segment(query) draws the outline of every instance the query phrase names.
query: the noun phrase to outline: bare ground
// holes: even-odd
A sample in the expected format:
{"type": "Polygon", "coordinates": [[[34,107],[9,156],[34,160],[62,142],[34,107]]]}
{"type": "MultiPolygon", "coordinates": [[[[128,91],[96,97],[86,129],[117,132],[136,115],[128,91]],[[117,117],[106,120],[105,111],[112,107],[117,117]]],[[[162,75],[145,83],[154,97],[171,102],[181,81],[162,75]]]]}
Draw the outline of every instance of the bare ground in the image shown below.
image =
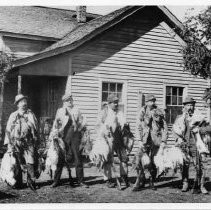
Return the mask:
{"type": "MultiPolygon", "coordinates": [[[[85,181],[89,184],[89,188],[78,187],[72,188],[68,185],[67,178],[67,173],[66,169],[63,170],[61,187],[53,188],[50,187],[51,182],[49,180],[49,176],[45,173],[42,174],[38,181],[39,189],[35,192],[26,187],[22,189],[18,190],[12,189],[8,187],[5,183],[0,182],[0,203],[93,203],[91,202],[98,203],[184,203],[195,202],[204,203],[211,202],[211,195],[193,194],[189,191],[184,193],[183,194],[179,188],[180,187],[180,179],[178,174],[172,177],[170,174],[167,176],[163,177],[156,183],[157,189],[155,192],[148,187],[148,183],[143,190],[136,192],[132,192],[132,186],[124,190],[119,191],[115,188],[107,188],[103,182],[101,174],[94,166],[90,168],[85,168],[85,181]]],[[[131,184],[135,182],[135,172],[133,171],[129,173],[130,180],[131,184]]],[[[206,185],[207,189],[211,192],[211,182],[208,181],[206,185]]],[[[208,176],[210,178],[211,172],[209,169],[208,176]]],[[[194,175],[193,169],[191,175],[192,179],[194,175]]],[[[75,173],[73,168],[73,178],[75,173]]]]}

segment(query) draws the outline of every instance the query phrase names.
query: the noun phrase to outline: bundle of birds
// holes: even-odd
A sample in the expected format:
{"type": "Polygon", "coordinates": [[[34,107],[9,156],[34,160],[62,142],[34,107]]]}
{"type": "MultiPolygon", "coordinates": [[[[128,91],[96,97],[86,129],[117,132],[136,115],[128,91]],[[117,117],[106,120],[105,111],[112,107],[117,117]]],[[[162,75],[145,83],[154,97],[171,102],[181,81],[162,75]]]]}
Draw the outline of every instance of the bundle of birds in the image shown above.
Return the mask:
{"type": "Polygon", "coordinates": [[[92,163],[98,167],[100,169],[102,169],[105,163],[110,162],[112,162],[113,154],[113,142],[114,140],[111,129],[104,125],[104,126],[101,127],[101,132],[99,132],[97,139],[94,141],[93,142],[92,149],[90,153],[89,152],[89,157],[92,163]]]}
{"type": "Polygon", "coordinates": [[[17,177],[20,171],[20,166],[17,164],[19,164],[13,151],[7,151],[4,155],[2,159],[0,171],[0,177],[4,183],[5,181],[9,186],[13,187],[15,186],[17,181],[17,177]]]}
{"type": "Polygon", "coordinates": [[[209,151],[208,146],[206,140],[207,140],[206,135],[202,136],[199,131],[199,127],[200,127],[207,124],[205,119],[204,116],[196,113],[196,114],[193,115],[189,123],[189,124],[192,129],[192,131],[196,141],[196,146],[199,153],[199,154],[206,153],[204,154],[209,154],[209,151]]]}
{"type": "Polygon", "coordinates": [[[60,163],[65,161],[66,152],[65,149],[65,145],[62,139],[55,133],[55,135],[50,135],[52,136],[50,140],[49,147],[47,151],[47,156],[46,160],[45,167],[48,173],[52,176],[55,172],[57,168],[60,163]]]}
{"type": "Polygon", "coordinates": [[[169,170],[172,170],[175,174],[179,168],[181,171],[183,164],[185,158],[186,158],[184,154],[181,150],[180,148],[173,146],[171,147],[167,147],[161,148],[159,149],[157,154],[154,158],[154,162],[156,166],[158,173],[158,177],[162,175],[162,174],[166,174],[169,170]]]}

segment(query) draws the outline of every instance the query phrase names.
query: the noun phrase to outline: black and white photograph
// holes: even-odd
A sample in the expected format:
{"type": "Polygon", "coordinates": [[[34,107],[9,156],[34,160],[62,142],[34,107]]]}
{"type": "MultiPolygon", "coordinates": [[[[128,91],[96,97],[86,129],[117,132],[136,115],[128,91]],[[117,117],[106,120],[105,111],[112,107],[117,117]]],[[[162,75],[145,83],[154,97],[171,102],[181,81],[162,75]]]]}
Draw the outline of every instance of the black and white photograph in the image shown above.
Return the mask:
{"type": "Polygon", "coordinates": [[[128,2],[121,5],[106,4],[95,5],[82,2],[75,4],[67,3],[62,5],[62,0],[54,4],[39,4],[35,1],[30,4],[22,4],[0,5],[0,205],[17,204],[40,204],[69,204],[109,204],[120,203],[123,208],[128,204],[136,204],[136,208],[141,208],[142,204],[186,204],[211,203],[211,7],[209,3],[192,5],[154,3],[132,4],[128,2]]]}

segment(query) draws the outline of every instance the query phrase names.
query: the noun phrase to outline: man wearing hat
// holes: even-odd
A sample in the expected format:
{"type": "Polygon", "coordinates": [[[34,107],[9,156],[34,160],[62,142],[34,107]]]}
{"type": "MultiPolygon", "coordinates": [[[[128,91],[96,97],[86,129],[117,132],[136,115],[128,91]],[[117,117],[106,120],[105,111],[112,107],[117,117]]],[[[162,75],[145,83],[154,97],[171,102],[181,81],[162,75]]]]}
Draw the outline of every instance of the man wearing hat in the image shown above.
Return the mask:
{"type": "MultiPolygon", "coordinates": [[[[73,101],[72,95],[71,95],[67,93],[62,97],[63,105],[62,107],[58,109],[55,118],[50,136],[50,139],[55,131],[58,131],[60,137],[64,140],[65,137],[69,128],[71,130],[73,138],[70,139],[70,142],[65,142],[66,151],[68,156],[70,152],[74,157],[76,173],[77,180],[80,187],[81,186],[88,187],[84,182],[84,175],[82,157],[81,151],[79,151],[79,148],[81,143],[82,133],[85,131],[86,127],[86,121],[84,117],[77,106],[74,106],[73,101]]],[[[55,173],[54,181],[52,185],[52,187],[54,187],[58,186],[63,167],[62,165],[62,167],[58,167],[55,173]]],[[[70,180],[70,184],[72,187],[73,183],[72,180],[70,180]]],[[[64,144],[64,141],[59,143],[64,144]]],[[[71,178],[71,173],[70,176],[71,178]]]]}
{"type": "Polygon", "coordinates": [[[192,158],[196,166],[197,162],[196,160],[197,156],[198,154],[199,156],[199,161],[198,166],[202,172],[200,176],[200,189],[203,194],[207,194],[208,192],[204,186],[205,182],[206,162],[206,158],[203,153],[199,155],[197,152],[196,141],[194,135],[195,130],[194,132],[192,125],[191,127],[191,121],[197,114],[195,110],[195,104],[196,102],[192,97],[188,96],[183,100],[183,114],[178,116],[176,119],[172,129],[175,137],[176,142],[175,143],[182,151],[184,153],[185,157],[184,163],[182,171],[182,179],[183,183],[182,192],[184,192],[188,191],[189,187],[189,169],[190,161],[192,158]]]}
{"type": "MultiPolygon", "coordinates": [[[[37,136],[38,126],[36,117],[30,109],[28,109],[27,102],[27,97],[21,94],[20,94],[15,97],[15,103],[13,104],[17,105],[17,111],[13,112],[9,117],[6,128],[4,144],[8,146],[8,152],[15,149],[18,155],[22,170],[26,163],[27,173],[27,182],[30,188],[35,189],[35,157],[35,150],[37,143],[37,136]]],[[[18,181],[18,185],[22,184],[22,175],[21,173],[18,181]]],[[[22,187],[18,186],[16,187],[22,187]]]]}
{"type": "Polygon", "coordinates": [[[147,94],[145,98],[146,105],[141,108],[138,114],[137,123],[137,130],[136,134],[139,141],[140,139],[140,145],[133,162],[137,171],[137,178],[135,183],[133,187],[133,191],[137,191],[144,187],[145,183],[145,175],[144,170],[141,165],[141,158],[145,152],[148,154],[150,159],[150,172],[152,179],[151,186],[155,191],[154,182],[156,177],[157,171],[156,167],[154,163],[154,157],[157,153],[160,147],[164,148],[165,145],[167,140],[167,127],[165,119],[163,110],[159,109],[155,104],[156,100],[155,96],[151,94],[147,94]],[[153,128],[153,123],[152,125],[153,117],[159,119],[159,123],[160,129],[158,130],[153,128]]]}
{"type": "MultiPolygon", "coordinates": [[[[104,107],[99,114],[98,118],[97,127],[96,125],[98,135],[104,135],[99,132],[101,132],[101,128],[105,123],[110,127],[112,127],[112,131],[114,134],[114,138],[118,138],[118,136],[115,136],[115,132],[116,132],[118,128],[123,128],[126,123],[126,120],[122,111],[119,110],[119,100],[115,93],[112,93],[108,95],[107,102],[108,103],[107,107],[104,107]]],[[[115,148],[119,146],[118,145],[114,145],[114,150],[116,151],[120,161],[120,174],[122,181],[122,182],[127,188],[129,186],[128,177],[128,158],[125,152],[124,152],[119,148],[115,148]]],[[[106,183],[107,187],[111,188],[115,187],[115,185],[112,181],[111,164],[109,163],[104,166],[103,176],[104,174],[104,180],[106,183]]]]}

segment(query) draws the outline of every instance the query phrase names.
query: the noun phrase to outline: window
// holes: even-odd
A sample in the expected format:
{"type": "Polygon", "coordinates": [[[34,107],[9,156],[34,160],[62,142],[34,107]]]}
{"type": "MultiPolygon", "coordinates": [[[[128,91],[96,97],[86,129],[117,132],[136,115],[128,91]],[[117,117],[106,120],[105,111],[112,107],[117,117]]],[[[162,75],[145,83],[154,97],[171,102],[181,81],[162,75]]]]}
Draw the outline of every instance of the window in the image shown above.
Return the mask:
{"type": "Polygon", "coordinates": [[[182,113],[182,101],[183,97],[184,87],[178,87],[170,86],[166,86],[166,109],[167,107],[166,119],[168,124],[173,124],[177,116],[182,113]]]}
{"type": "Polygon", "coordinates": [[[119,99],[119,109],[123,111],[124,111],[123,96],[123,83],[111,82],[102,82],[102,105],[106,103],[107,103],[107,98],[109,94],[114,93],[116,94],[119,99]]]}

